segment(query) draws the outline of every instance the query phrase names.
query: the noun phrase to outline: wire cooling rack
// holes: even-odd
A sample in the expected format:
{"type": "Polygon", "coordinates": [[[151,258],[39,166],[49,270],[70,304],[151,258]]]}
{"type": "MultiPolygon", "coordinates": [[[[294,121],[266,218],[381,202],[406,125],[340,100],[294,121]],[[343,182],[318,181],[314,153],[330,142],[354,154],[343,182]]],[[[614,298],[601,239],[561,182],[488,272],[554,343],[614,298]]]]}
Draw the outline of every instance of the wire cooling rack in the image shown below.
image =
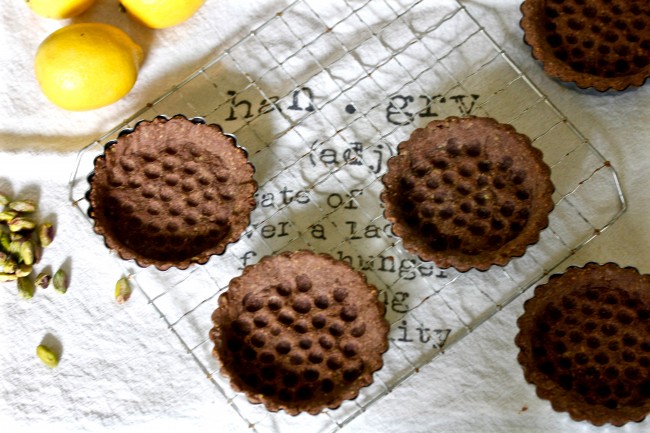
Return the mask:
{"type": "Polygon", "coordinates": [[[84,196],[93,160],[119,131],[158,114],[200,116],[237,135],[239,144],[247,148],[259,183],[258,204],[246,233],[221,256],[184,271],[143,269],[119,259],[151,304],[226,401],[254,431],[336,431],[482,323],[615,221],[627,207],[613,167],[528,79],[462,5],[455,1],[397,1],[387,0],[326,2],[298,0],[143,109],[80,152],[70,183],[71,200],[86,218],[88,204],[84,196]],[[391,344],[373,384],[362,390],[358,398],[315,416],[269,412],[232,391],[211,354],[212,345],[207,337],[218,296],[245,265],[256,262],[264,255],[303,248],[327,252],[359,269],[379,288],[391,325],[391,344]],[[485,115],[510,124],[533,139],[552,169],[555,207],[539,242],[510,264],[484,272],[441,270],[405,251],[384,220],[379,197],[386,160],[395,153],[396,145],[430,120],[454,115],[485,115]]]}

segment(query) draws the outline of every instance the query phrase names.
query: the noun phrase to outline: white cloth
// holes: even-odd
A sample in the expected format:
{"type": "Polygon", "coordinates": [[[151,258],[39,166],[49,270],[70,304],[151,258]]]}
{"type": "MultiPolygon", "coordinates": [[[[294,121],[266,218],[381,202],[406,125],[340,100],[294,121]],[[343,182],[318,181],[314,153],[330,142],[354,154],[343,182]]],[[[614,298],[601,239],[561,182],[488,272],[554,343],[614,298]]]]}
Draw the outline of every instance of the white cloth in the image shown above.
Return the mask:
{"type": "MultiPolygon", "coordinates": [[[[120,12],[116,2],[101,2],[71,22],[92,21],[112,23],[124,29],[145,49],[146,58],[133,92],[112,106],[88,112],[70,113],[51,105],[40,92],[32,71],[32,59],[40,41],[67,22],[38,18],[21,2],[5,2],[2,7],[0,80],[0,191],[38,199],[41,217],[52,219],[57,227],[56,241],[44,254],[42,265],[67,269],[72,280],[68,294],[62,296],[51,289],[39,291],[32,301],[19,300],[10,285],[0,291],[0,424],[6,432],[47,431],[51,432],[96,431],[127,432],[153,428],[245,432],[249,429],[202,373],[139,291],[122,307],[113,301],[113,287],[122,270],[78,211],[70,205],[68,184],[79,150],[116,126],[283,9],[289,1],[228,2],[209,0],[188,23],[166,30],[147,30],[120,12]],[[43,341],[58,341],[64,350],[59,368],[49,371],[35,356],[35,347],[43,341]]],[[[505,432],[646,431],[649,422],[628,425],[621,429],[571,422],[567,414],[554,412],[547,401],[537,398],[533,387],[526,383],[516,359],[515,322],[532,290],[528,291],[410,378],[344,427],[342,431],[377,432],[505,432]]],[[[546,76],[521,39],[519,1],[471,0],[461,2],[531,80],[610,161],[618,173],[630,207],[618,221],[559,267],[588,262],[614,262],[650,273],[650,232],[646,219],[649,209],[647,201],[650,123],[648,104],[650,85],[616,94],[577,91],[546,76]]],[[[294,34],[273,35],[290,49],[294,34]]],[[[275,46],[281,56],[282,43],[275,46]]]]}

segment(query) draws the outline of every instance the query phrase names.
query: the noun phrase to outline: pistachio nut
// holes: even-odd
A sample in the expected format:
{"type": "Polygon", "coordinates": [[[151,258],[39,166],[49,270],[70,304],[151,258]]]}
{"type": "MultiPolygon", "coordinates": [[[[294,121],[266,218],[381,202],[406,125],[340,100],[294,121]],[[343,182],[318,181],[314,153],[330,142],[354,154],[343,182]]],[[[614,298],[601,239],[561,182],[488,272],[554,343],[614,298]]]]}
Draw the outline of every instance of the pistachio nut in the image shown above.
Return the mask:
{"type": "Polygon", "coordinates": [[[0,246],[5,252],[9,252],[9,246],[11,242],[10,237],[10,235],[6,233],[0,233],[0,246]]]}
{"type": "Polygon", "coordinates": [[[24,233],[12,232],[9,235],[11,241],[23,241],[27,240],[27,238],[24,233]]]}
{"type": "Polygon", "coordinates": [[[21,255],[20,254],[21,248],[23,243],[26,242],[24,238],[20,238],[16,240],[12,240],[10,243],[7,252],[17,257],[21,255]]]}
{"type": "Polygon", "coordinates": [[[32,213],[36,211],[36,205],[34,201],[28,200],[20,200],[18,201],[13,201],[8,204],[9,208],[15,211],[23,213],[32,213]]]}
{"type": "Polygon", "coordinates": [[[37,347],[36,352],[39,359],[47,366],[51,368],[56,368],[59,362],[59,359],[56,353],[52,349],[42,344],[37,347]]]}
{"type": "Polygon", "coordinates": [[[126,277],[121,277],[117,282],[115,288],[115,296],[117,304],[122,304],[126,302],[130,298],[132,291],[129,281],[126,277]]]}
{"type": "Polygon", "coordinates": [[[34,257],[33,262],[34,264],[39,263],[42,256],[43,250],[42,248],[38,246],[34,243],[32,243],[32,244],[34,248],[34,257]]]}
{"type": "Polygon", "coordinates": [[[18,292],[19,296],[25,299],[30,299],[34,296],[35,288],[34,282],[30,278],[26,277],[19,277],[17,280],[17,284],[18,292]]]}
{"type": "Polygon", "coordinates": [[[47,222],[40,224],[37,230],[40,244],[44,248],[49,246],[53,240],[54,236],[54,229],[51,223],[47,222]]]}
{"type": "Polygon", "coordinates": [[[9,230],[15,232],[26,230],[30,230],[34,229],[36,225],[34,221],[28,218],[17,216],[8,222],[9,230]]]}
{"type": "Polygon", "coordinates": [[[4,193],[0,193],[0,206],[5,206],[11,201],[8,196],[3,194],[4,193]]]}
{"type": "Polygon", "coordinates": [[[26,241],[21,244],[20,249],[20,259],[23,263],[27,265],[31,265],[34,263],[35,253],[35,249],[34,244],[30,241],[26,241]]]}
{"type": "Polygon", "coordinates": [[[10,256],[7,256],[3,262],[2,267],[0,271],[4,273],[15,273],[18,266],[18,265],[14,259],[10,256]]]}
{"type": "Polygon", "coordinates": [[[0,222],[8,223],[10,221],[18,216],[19,214],[18,212],[11,210],[5,210],[1,212],[0,213],[0,222]]]}
{"type": "Polygon", "coordinates": [[[67,292],[68,286],[68,277],[63,269],[59,269],[53,276],[52,281],[53,286],[56,291],[63,294],[67,292]]]}
{"type": "Polygon", "coordinates": [[[15,273],[8,273],[0,272],[0,282],[5,282],[14,281],[18,279],[18,278],[15,273]]]}
{"type": "Polygon", "coordinates": [[[32,265],[24,264],[25,263],[18,265],[18,266],[15,271],[15,275],[20,278],[22,277],[26,277],[31,274],[32,270],[32,265]]]}
{"type": "Polygon", "coordinates": [[[49,286],[51,278],[51,275],[47,273],[39,273],[35,280],[35,285],[43,289],[47,288],[49,286]]]}

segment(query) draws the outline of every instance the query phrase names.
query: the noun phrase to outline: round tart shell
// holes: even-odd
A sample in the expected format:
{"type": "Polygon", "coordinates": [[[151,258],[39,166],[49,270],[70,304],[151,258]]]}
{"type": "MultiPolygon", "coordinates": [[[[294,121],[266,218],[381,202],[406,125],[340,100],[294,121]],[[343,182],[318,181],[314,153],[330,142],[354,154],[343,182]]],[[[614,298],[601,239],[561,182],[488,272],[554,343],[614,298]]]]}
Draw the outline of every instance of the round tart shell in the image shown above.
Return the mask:
{"type": "Polygon", "coordinates": [[[195,263],[206,263],[212,255],[222,254],[228,244],[236,241],[250,222],[250,215],[255,206],[254,194],[258,185],[253,178],[254,168],[248,161],[246,151],[237,145],[234,136],[224,134],[219,125],[207,124],[200,118],[188,119],[184,116],[178,115],[171,118],[160,116],[150,121],[141,121],[132,129],[122,131],[116,139],[106,144],[104,153],[95,159],[93,172],[89,177],[90,188],[86,195],[90,205],[88,212],[94,223],[94,231],[103,236],[107,246],[125,260],[134,260],[140,267],[154,266],[162,271],[172,267],[184,269],[195,263]]]}
{"type": "Polygon", "coordinates": [[[283,410],[292,415],[304,412],[316,414],[327,408],[336,409],[343,401],[355,398],[361,388],[372,384],[372,374],[383,366],[382,354],[388,349],[388,323],[384,317],[385,307],[377,298],[377,289],[366,281],[365,276],[352,268],[345,262],[339,261],[328,255],[303,250],[264,257],[259,263],[245,267],[242,275],[231,280],[227,291],[220,295],[217,308],[212,317],[214,325],[209,335],[214,344],[213,355],[222,363],[221,373],[229,378],[233,390],[244,392],[252,403],[263,403],[269,411],[283,410]]]}
{"type": "Polygon", "coordinates": [[[385,188],[380,196],[385,207],[384,216],[392,225],[393,234],[402,238],[404,248],[427,261],[433,261],[440,268],[453,267],[462,272],[473,268],[484,271],[495,265],[505,265],[514,257],[522,256],[528,246],[538,241],[540,232],[548,225],[548,215],[554,207],[552,196],[554,187],[550,179],[550,168],[544,163],[541,151],[532,146],[528,137],[515,131],[513,127],[485,117],[450,117],[443,120],[434,120],[423,128],[416,129],[407,140],[398,145],[398,154],[388,161],[388,169],[382,180],[385,188]]]}
{"type": "Polygon", "coordinates": [[[620,91],[630,86],[641,86],[650,75],[650,9],[646,0],[635,1],[629,0],[525,0],[521,6],[522,17],[520,25],[524,32],[524,41],[531,46],[533,57],[542,63],[545,73],[564,82],[572,82],[581,88],[594,88],[599,91],[613,90],[620,91]]]}
{"type": "Polygon", "coordinates": [[[650,276],[642,275],[634,268],[622,268],[613,263],[603,264],[590,263],[583,267],[571,267],[564,273],[551,276],[548,282],[537,287],[532,298],[525,302],[523,315],[518,319],[519,332],[515,341],[520,350],[518,358],[527,381],[536,386],[537,396],[550,401],[554,410],[567,413],[576,421],[586,420],[598,426],[608,423],[619,426],[631,421],[642,421],[650,411],[650,276]]]}

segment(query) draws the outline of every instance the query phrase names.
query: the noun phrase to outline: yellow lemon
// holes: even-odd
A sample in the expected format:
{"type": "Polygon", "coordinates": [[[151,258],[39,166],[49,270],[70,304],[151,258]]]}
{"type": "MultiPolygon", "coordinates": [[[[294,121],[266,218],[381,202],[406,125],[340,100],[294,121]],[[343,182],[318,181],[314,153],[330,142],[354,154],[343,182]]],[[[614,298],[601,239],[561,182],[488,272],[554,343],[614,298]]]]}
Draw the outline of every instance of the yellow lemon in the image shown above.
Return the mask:
{"type": "Polygon", "coordinates": [[[93,4],[95,0],[25,0],[28,6],[37,14],[46,18],[63,19],[73,17],[80,14],[90,7],[93,4]]]}
{"type": "Polygon", "coordinates": [[[185,21],[195,14],[198,9],[202,6],[205,0],[119,0],[125,9],[134,17],[150,28],[158,29],[170,27],[181,23],[185,21]]]}
{"type": "Polygon", "coordinates": [[[111,104],[126,95],[136,82],[139,67],[143,59],[143,50],[128,35],[118,28],[111,25],[100,23],[80,23],[64,27],[51,34],[40,44],[35,57],[35,74],[43,93],[55,104],[65,109],[78,111],[94,109],[111,104]]]}

